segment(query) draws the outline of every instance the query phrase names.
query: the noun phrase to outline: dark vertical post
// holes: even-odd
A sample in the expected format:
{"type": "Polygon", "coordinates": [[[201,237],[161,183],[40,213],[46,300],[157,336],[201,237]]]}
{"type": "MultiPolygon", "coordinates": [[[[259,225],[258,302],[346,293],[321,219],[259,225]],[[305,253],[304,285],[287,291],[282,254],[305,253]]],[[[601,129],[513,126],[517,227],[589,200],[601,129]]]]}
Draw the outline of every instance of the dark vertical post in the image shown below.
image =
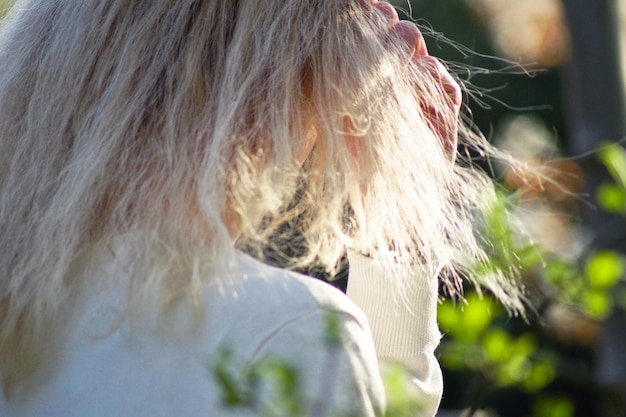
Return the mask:
{"type": "Polygon", "coordinates": [[[572,41],[572,57],[566,68],[566,93],[571,150],[573,154],[585,153],[596,148],[600,141],[616,141],[626,135],[626,109],[619,39],[620,31],[618,0],[564,0],[572,41]]]}
{"type": "MultiPolygon", "coordinates": [[[[573,156],[585,154],[596,149],[602,141],[615,142],[626,136],[626,115],[625,92],[621,61],[619,0],[563,0],[569,22],[572,44],[572,57],[566,68],[566,104],[569,129],[570,151],[573,156]]],[[[623,310],[617,309],[602,325],[602,335],[596,343],[597,356],[596,381],[602,388],[601,404],[603,408],[600,415],[614,417],[626,415],[626,333],[626,316],[623,310]]],[[[600,211],[587,208],[583,213],[583,220],[596,235],[596,247],[625,251],[626,223],[623,217],[610,216],[600,211]]],[[[593,196],[598,185],[609,178],[605,169],[593,155],[581,160],[586,176],[586,193],[593,196]]]]}

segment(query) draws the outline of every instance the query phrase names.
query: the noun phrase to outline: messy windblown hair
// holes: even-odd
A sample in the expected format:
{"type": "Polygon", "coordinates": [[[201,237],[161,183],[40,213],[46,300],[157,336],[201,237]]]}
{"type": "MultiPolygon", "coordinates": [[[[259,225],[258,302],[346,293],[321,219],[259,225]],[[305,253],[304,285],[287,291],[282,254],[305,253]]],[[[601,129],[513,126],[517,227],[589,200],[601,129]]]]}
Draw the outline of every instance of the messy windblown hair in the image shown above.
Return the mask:
{"type": "MultiPolygon", "coordinates": [[[[290,268],[317,262],[334,272],[345,247],[393,262],[400,271],[422,263],[436,273],[441,265],[448,264],[450,286],[456,286],[455,273],[485,255],[471,226],[474,218],[492,196],[490,179],[469,164],[453,163],[424,109],[455,119],[432,74],[411,62],[402,46],[385,40],[368,0],[50,0],[19,2],[5,20],[0,35],[0,350],[0,370],[6,380],[35,367],[43,339],[60,325],[62,310],[77,303],[86,275],[72,273],[81,256],[123,234],[132,241],[130,257],[136,259],[133,285],[135,301],[156,300],[167,303],[185,296],[218,275],[210,273],[233,245],[228,222],[236,225],[247,248],[264,248],[284,223],[296,223],[301,241],[285,262],[290,268]],[[316,145],[303,165],[299,161],[313,134],[316,145]],[[13,370],[15,362],[27,370],[13,370]]],[[[489,287],[516,308],[513,285],[496,277],[489,287]]],[[[486,153],[490,148],[471,129],[460,125],[460,140],[486,153]]]]}

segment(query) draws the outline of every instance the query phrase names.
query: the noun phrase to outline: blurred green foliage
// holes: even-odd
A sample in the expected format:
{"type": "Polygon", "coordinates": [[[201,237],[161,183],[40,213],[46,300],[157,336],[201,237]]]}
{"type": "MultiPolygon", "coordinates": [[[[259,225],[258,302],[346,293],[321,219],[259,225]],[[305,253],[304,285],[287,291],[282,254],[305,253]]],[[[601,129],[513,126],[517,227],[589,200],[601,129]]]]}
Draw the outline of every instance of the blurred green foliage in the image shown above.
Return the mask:
{"type": "Polygon", "coordinates": [[[603,209],[610,213],[626,215],[626,153],[621,146],[613,144],[605,144],[598,153],[598,157],[606,167],[614,181],[613,183],[605,182],[598,187],[596,196],[599,204],[603,209]]]}
{"type": "Polygon", "coordinates": [[[235,367],[232,353],[228,350],[223,350],[211,367],[210,372],[220,388],[222,405],[226,409],[236,408],[249,410],[262,417],[304,417],[308,415],[306,410],[298,372],[294,366],[276,358],[267,358],[253,363],[242,368],[235,367]],[[261,401],[262,392],[269,392],[269,401],[261,401]]]}
{"type": "Polygon", "coordinates": [[[501,323],[506,323],[506,313],[491,297],[480,297],[471,292],[466,298],[462,309],[450,300],[443,301],[439,309],[439,325],[446,334],[446,338],[439,349],[441,364],[449,370],[466,370],[480,374],[489,387],[505,388],[515,386],[527,392],[538,392],[554,380],[556,371],[553,353],[539,345],[537,337],[530,331],[515,335],[501,323]]]}
{"type": "Polygon", "coordinates": [[[534,415],[538,417],[573,417],[575,412],[572,401],[564,397],[546,396],[536,401],[533,406],[534,415]]]}
{"type": "MultiPolygon", "coordinates": [[[[550,388],[558,379],[569,378],[564,348],[548,334],[546,301],[550,306],[561,306],[574,312],[592,323],[598,323],[607,318],[616,306],[626,308],[626,290],[622,284],[626,267],[624,257],[616,251],[589,248],[576,257],[551,253],[519,232],[509,216],[516,197],[503,192],[481,228],[490,251],[490,260],[477,266],[475,274],[489,274],[496,270],[508,272],[523,282],[528,289],[531,315],[527,323],[516,321],[488,294],[481,296],[470,289],[462,301],[446,299],[440,303],[438,314],[439,324],[445,336],[439,351],[442,366],[449,373],[461,373],[468,386],[472,379],[480,381],[481,391],[489,396],[512,389],[522,393],[532,404],[530,414],[518,414],[536,417],[573,417],[577,414],[575,394],[552,395],[550,388]]],[[[597,198],[598,205],[608,212],[626,216],[626,152],[621,146],[607,145],[597,152],[613,179],[598,189],[597,198]]],[[[466,407],[489,408],[492,402],[483,398],[480,404],[461,404],[466,407]]]]}
{"type": "MultiPolygon", "coordinates": [[[[222,406],[225,410],[232,409],[246,410],[259,417],[362,417],[353,415],[328,414],[324,407],[319,408],[306,402],[299,374],[295,366],[279,358],[267,357],[242,366],[236,366],[232,351],[224,348],[208,369],[210,377],[217,382],[222,406]]],[[[401,365],[390,363],[382,367],[382,374],[387,402],[385,413],[382,417],[415,417],[423,407],[418,397],[413,394],[411,374],[401,365]]],[[[333,375],[329,375],[329,385],[332,384],[333,375]]],[[[334,343],[331,335],[327,340],[331,340],[331,347],[334,343]]]]}
{"type": "Polygon", "coordinates": [[[387,406],[384,417],[414,417],[419,414],[419,410],[423,409],[423,405],[417,397],[411,394],[414,391],[413,386],[412,375],[402,365],[391,363],[384,365],[381,370],[387,401],[387,406]]]}
{"type": "Polygon", "coordinates": [[[0,0],[0,18],[6,14],[6,13],[14,2],[14,0],[0,0]]]}

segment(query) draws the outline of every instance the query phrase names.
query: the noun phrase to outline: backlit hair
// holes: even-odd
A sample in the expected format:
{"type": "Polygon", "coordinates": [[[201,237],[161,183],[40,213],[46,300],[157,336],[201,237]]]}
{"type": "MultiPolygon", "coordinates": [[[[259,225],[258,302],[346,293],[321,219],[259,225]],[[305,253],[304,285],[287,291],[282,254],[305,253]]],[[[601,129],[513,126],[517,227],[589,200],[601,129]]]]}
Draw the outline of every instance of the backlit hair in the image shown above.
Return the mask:
{"type": "MultiPolygon", "coordinates": [[[[18,2],[5,20],[0,35],[0,367],[6,386],[36,368],[44,340],[61,330],[64,311],[79,304],[87,274],[75,273],[82,256],[122,235],[132,242],[128,255],[133,269],[132,303],[156,302],[164,305],[186,297],[219,275],[211,272],[234,246],[225,219],[238,226],[241,243],[252,249],[266,247],[284,222],[296,223],[303,241],[285,262],[290,268],[317,262],[334,272],[345,247],[392,262],[400,272],[422,263],[435,274],[442,263],[461,273],[470,261],[485,257],[473,231],[473,218],[493,195],[490,180],[476,169],[452,162],[424,110],[439,112],[443,119],[454,117],[430,72],[411,62],[401,44],[380,35],[381,23],[366,0],[50,0],[18,2]],[[303,165],[299,160],[312,136],[317,139],[312,152],[303,165]]],[[[517,307],[513,287],[496,277],[490,288],[517,307]]],[[[489,153],[486,143],[468,128],[460,126],[460,140],[489,153]]]]}

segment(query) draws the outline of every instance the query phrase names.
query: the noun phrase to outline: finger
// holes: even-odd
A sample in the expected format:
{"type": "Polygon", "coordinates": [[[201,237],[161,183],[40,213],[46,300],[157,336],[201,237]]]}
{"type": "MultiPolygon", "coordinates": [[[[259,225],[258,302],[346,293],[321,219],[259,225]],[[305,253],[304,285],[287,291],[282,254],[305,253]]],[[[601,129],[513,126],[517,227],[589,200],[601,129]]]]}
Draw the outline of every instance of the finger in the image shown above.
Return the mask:
{"type": "Polygon", "coordinates": [[[462,95],[461,88],[443,64],[438,59],[428,56],[416,60],[416,63],[426,70],[432,75],[435,87],[441,97],[440,99],[429,100],[422,103],[422,108],[430,126],[437,134],[441,139],[443,148],[446,154],[453,162],[456,156],[457,140],[458,130],[457,119],[462,103],[462,95]]]}
{"type": "Polygon", "coordinates": [[[407,21],[401,21],[394,26],[394,30],[397,35],[406,45],[412,56],[420,57],[424,57],[428,56],[428,50],[423,35],[414,23],[407,21]]]}
{"type": "Polygon", "coordinates": [[[386,2],[376,2],[372,4],[376,10],[384,16],[387,21],[389,21],[390,25],[395,26],[399,21],[399,17],[394,7],[390,4],[386,2]]]}
{"type": "Polygon", "coordinates": [[[431,56],[426,56],[417,60],[418,64],[426,69],[433,77],[442,91],[447,96],[454,107],[456,109],[460,108],[462,101],[462,95],[461,88],[457,81],[453,77],[441,61],[431,56]]]}

